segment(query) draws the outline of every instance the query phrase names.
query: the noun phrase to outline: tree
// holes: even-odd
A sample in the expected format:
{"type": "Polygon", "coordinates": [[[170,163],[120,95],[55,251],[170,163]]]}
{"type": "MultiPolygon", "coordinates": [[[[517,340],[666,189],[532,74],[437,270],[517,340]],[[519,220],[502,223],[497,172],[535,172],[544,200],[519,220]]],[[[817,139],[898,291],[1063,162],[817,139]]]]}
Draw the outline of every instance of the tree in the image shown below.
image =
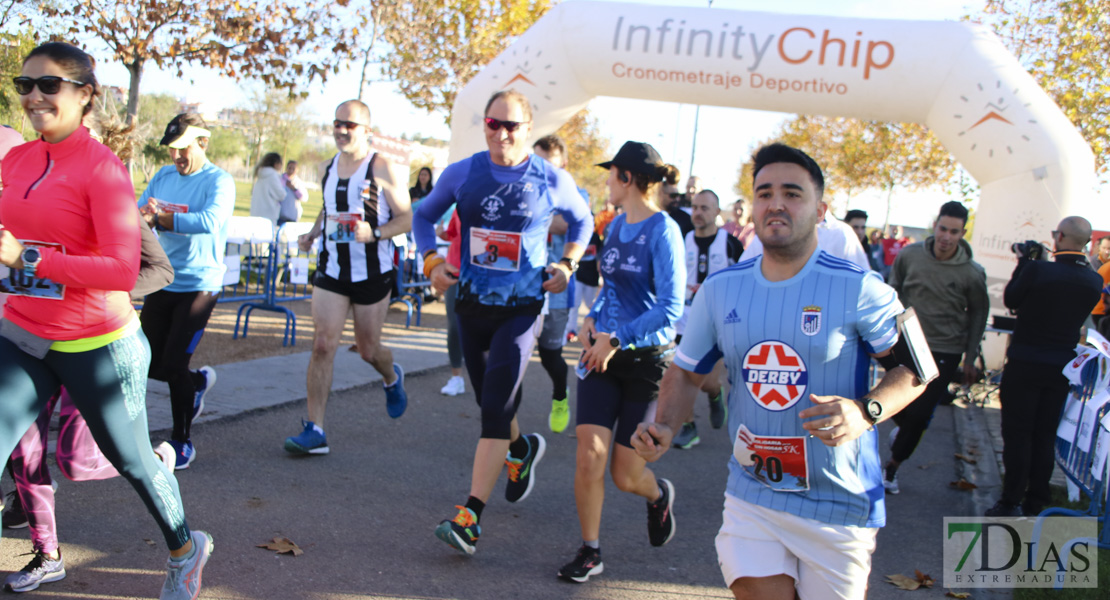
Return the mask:
{"type": "Polygon", "coordinates": [[[185,64],[204,65],[234,79],[245,77],[258,78],[270,87],[293,92],[299,85],[316,79],[325,80],[361,46],[360,40],[369,12],[367,6],[375,0],[300,0],[296,2],[247,0],[84,0],[77,2],[42,3],[36,0],[20,0],[25,4],[41,5],[42,13],[55,25],[61,24],[70,36],[94,36],[106,44],[115,59],[121,62],[130,73],[130,88],[126,114],[129,125],[139,114],[141,80],[144,68],[151,62],[161,68],[176,67],[180,75],[185,64]]]}
{"type": "Polygon", "coordinates": [[[1110,37],[1110,0],[985,0],[983,15],[974,17],[992,28],[1079,130],[1094,152],[1098,173],[1106,180],[1110,166],[1110,64],[1107,60],[1107,41],[1110,37]]]}
{"type": "MultiPolygon", "coordinates": [[[[167,147],[159,145],[166,127],[173,118],[181,112],[181,100],[169,94],[143,94],[143,109],[135,123],[134,135],[141,147],[135,154],[135,162],[144,176],[144,180],[148,182],[158,168],[171,162],[167,147]]],[[[127,120],[126,109],[121,116],[127,120]]]]}
{"type": "Polygon", "coordinates": [[[602,135],[597,119],[591,116],[587,108],[576,114],[559,128],[556,134],[562,138],[567,146],[568,170],[579,185],[588,191],[595,210],[600,208],[609,194],[605,184],[609,172],[595,166],[610,159],[610,140],[602,135]]]}
{"type": "Polygon", "coordinates": [[[0,86],[0,125],[9,125],[23,132],[22,124],[24,117],[19,97],[12,85],[8,84],[12,78],[19,76],[21,72],[23,57],[27,55],[34,46],[35,42],[33,34],[29,32],[21,32],[0,34],[0,81],[6,84],[0,86]]]}
{"type": "Polygon", "coordinates": [[[303,145],[310,120],[304,113],[303,99],[290,96],[276,89],[254,90],[246,108],[240,113],[250,152],[248,158],[250,164],[257,164],[265,152],[279,152],[285,161],[292,155],[297,155],[303,145]]]}
{"type": "MultiPolygon", "coordinates": [[[[783,124],[774,136],[759,145],[778,141],[802,149],[823,168],[825,179],[825,195],[830,204],[842,199],[848,207],[854,194],[865,189],[881,190],[887,194],[887,222],[893,193],[898,189],[912,190],[952,182],[956,173],[956,162],[924,125],[878,122],[834,117],[798,116],[783,124]]],[[[752,178],[752,162],[750,158],[740,167],[735,191],[746,196],[750,194],[752,178]]]]}
{"type": "Polygon", "coordinates": [[[444,113],[445,121],[450,121],[450,111],[459,90],[488,63],[551,8],[552,0],[423,0],[399,4],[390,15],[390,26],[384,28],[383,33],[392,50],[384,58],[383,73],[397,82],[403,95],[415,106],[431,112],[439,110],[444,113]]]}

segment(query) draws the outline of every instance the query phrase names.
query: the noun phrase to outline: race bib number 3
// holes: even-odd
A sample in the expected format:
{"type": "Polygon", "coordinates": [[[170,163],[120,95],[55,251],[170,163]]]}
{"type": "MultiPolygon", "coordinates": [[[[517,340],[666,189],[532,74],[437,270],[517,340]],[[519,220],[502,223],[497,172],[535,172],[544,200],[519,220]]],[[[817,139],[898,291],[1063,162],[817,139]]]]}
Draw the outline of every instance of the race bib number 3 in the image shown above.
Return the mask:
{"type": "Polygon", "coordinates": [[[517,271],[520,267],[520,259],[522,234],[517,232],[508,232],[476,228],[470,228],[470,246],[471,264],[480,267],[503,271],[517,271]]]}
{"type": "Polygon", "coordinates": [[[801,492],[809,490],[805,436],[756,436],[741,423],[734,445],[734,456],[744,470],[754,479],[775,491],[782,492],[801,492]]]}
{"type": "MultiPolygon", "coordinates": [[[[0,293],[21,296],[58,300],[64,299],[65,291],[65,286],[48,279],[28,275],[21,269],[10,269],[1,265],[2,272],[0,272],[0,293]]],[[[64,254],[65,250],[61,244],[26,240],[19,240],[24,247],[51,248],[64,254]]]]}
{"type": "Polygon", "coordinates": [[[351,243],[356,241],[355,237],[359,224],[362,220],[362,214],[354,212],[342,212],[344,213],[328,214],[325,226],[326,240],[339,243],[351,243]]]}

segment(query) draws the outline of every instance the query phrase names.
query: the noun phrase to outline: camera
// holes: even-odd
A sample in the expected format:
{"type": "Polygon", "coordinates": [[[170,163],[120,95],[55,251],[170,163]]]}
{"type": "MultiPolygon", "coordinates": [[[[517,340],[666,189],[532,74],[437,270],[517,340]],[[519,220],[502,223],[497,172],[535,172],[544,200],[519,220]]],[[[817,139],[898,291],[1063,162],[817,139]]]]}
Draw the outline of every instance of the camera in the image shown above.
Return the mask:
{"type": "Polygon", "coordinates": [[[1050,253],[1046,247],[1038,242],[1033,240],[1027,240],[1023,242],[1016,242],[1011,245],[1011,252],[1021,258],[1033,260],[1046,260],[1050,253]]]}

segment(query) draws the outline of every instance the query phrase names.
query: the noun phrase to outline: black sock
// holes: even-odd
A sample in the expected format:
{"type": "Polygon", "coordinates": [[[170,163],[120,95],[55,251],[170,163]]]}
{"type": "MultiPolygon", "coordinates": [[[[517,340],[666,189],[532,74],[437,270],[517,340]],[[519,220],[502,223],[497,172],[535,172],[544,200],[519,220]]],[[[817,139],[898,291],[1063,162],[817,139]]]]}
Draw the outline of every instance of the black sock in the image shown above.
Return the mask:
{"type": "Polygon", "coordinates": [[[562,349],[547,349],[540,347],[539,352],[541,360],[541,364],[552,380],[553,384],[553,399],[566,399],[567,393],[568,367],[565,359],[562,354],[562,349]]]}
{"type": "Polygon", "coordinates": [[[465,508],[470,509],[475,515],[475,522],[479,521],[485,505],[485,503],[478,499],[472,496],[469,496],[465,505],[465,508]]]}
{"type": "Polygon", "coordinates": [[[885,479],[888,481],[893,481],[894,478],[898,469],[898,465],[892,463],[888,463],[885,468],[885,479]]]}
{"type": "Polygon", "coordinates": [[[529,443],[526,439],[526,436],[522,434],[516,440],[511,442],[509,448],[510,454],[515,458],[523,459],[527,454],[529,450],[529,443]]]}

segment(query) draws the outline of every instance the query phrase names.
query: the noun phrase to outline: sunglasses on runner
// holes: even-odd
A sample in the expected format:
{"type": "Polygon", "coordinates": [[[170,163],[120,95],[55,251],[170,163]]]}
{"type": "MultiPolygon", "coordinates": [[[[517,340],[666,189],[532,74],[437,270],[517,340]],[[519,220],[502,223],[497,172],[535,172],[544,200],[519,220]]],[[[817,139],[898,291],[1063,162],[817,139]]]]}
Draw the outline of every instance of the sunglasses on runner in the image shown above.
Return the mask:
{"type": "Polygon", "coordinates": [[[359,126],[364,126],[369,127],[369,126],[356,122],[352,121],[340,120],[333,120],[333,127],[337,129],[342,128],[350,130],[355,128],[359,126]]]}
{"type": "Polygon", "coordinates": [[[521,125],[525,124],[525,122],[504,121],[489,117],[485,117],[485,124],[493,131],[497,131],[502,127],[504,127],[506,131],[511,133],[516,131],[521,125]]]}
{"type": "Polygon", "coordinates": [[[30,94],[36,85],[43,94],[50,95],[57,94],[60,90],[62,82],[68,82],[80,87],[87,85],[86,83],[63,77],[53,76],[45,76],[36,78],[22,77],[16,77],[12,80],[19,95],[26,95],[30,94]]]}

